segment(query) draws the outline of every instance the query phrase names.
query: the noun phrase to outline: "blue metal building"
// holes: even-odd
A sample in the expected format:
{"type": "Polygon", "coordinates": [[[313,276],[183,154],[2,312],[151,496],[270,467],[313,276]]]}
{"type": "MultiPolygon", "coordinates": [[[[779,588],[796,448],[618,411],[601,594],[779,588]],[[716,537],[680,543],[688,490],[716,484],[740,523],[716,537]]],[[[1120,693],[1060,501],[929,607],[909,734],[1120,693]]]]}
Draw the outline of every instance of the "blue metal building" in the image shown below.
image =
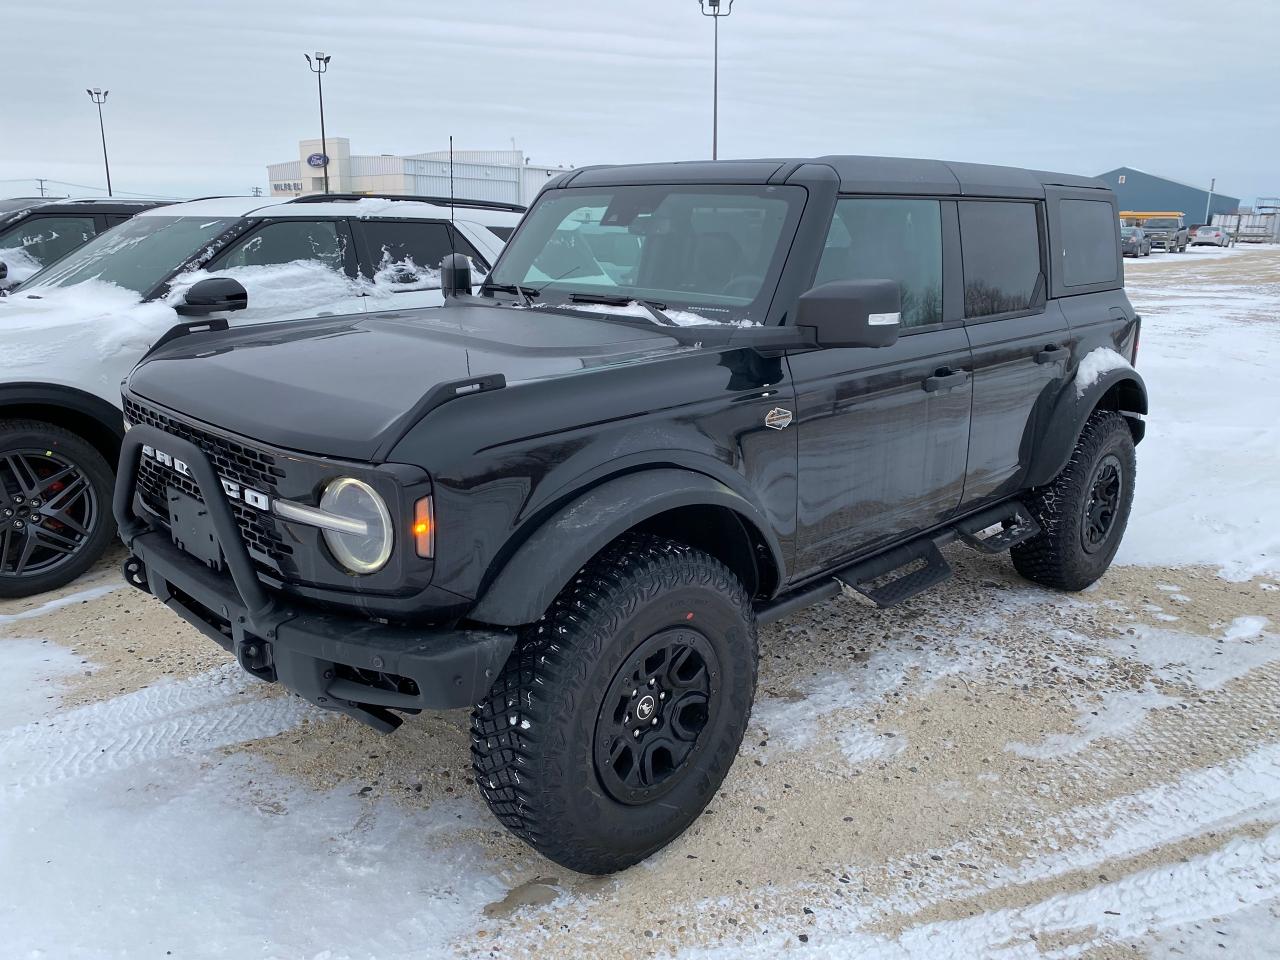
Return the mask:
{"type": "Polygon", "coordinates": [[[1183,211],[1188,225],[1210,222],[1213,213],[1234,214],[1240,206],[1240,199],[1214,191],[1211,201],[1208,189],[1193,186],[1128,167],[1121,167],[1098,175],[1115,191],[1121,211],[1183,211]],[[1205,217],[1206,203],[1210,203],[1209,220],[1205,217]]]}

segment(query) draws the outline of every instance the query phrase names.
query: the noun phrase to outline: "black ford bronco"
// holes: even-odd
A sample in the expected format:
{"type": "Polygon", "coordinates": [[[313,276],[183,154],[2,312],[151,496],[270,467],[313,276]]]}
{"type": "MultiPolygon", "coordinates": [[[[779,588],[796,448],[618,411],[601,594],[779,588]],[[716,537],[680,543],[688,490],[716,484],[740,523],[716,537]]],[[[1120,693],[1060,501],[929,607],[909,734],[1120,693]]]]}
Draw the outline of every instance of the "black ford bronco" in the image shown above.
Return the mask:
{"type": "Polygon", "coordinates": [[[113,509],[130,554],[125,577],[232,652],[247,672],[388,732],[419,710],[470,707],[476,781],[497,818],[548,857],[580,872],[607,873],[640,861],[682,833],[713,796],[740,748],[756,688],[757,626],[849,588],[882,607],[908,599],[949,576],[941,546],[957,539],[984,553],[1011,549],[1016,569],[1038,584],[1079,591],[1106,571],[1126,526],[1148,400],[1133,366],[1140,324],[1124,292],[1116,201],[1102,181],[1027,170],[921,160],[830,157],[587,168],[549,182],[474,296],[465,258],[444,265],[445,306],[228,329],[218,320],[176,327],[134,371],[125,386],[126,433],[113,509]]]}

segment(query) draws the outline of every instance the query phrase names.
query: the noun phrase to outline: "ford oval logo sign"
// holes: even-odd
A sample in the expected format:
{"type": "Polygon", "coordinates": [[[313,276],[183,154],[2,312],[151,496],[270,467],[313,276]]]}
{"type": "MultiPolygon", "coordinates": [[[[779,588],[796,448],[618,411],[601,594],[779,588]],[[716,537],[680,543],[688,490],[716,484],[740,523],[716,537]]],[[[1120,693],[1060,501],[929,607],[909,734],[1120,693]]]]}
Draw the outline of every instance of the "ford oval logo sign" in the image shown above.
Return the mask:
{"type": "Polygon", "coordinates": [[[307,163],[310,167],[317,168],[322,168],[327,166],[329,159],[324,153],[313,153],[307,157],[307,163]]]}

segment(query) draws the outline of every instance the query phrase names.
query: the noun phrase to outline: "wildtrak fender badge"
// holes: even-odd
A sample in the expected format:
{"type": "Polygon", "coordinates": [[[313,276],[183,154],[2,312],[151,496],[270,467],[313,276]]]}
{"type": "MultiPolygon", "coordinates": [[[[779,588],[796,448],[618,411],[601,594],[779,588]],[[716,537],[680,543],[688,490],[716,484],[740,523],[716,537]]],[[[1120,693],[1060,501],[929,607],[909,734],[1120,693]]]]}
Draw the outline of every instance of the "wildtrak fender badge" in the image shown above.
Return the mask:
{"type": "Polygon", "coordinates": [[[787,427],[793,421],[793,413],[789,410],[779,407],[775,407],[766,414],[764,422],[766,426],[772,429],[781,430],[787,427]]]}
{"type": "MultiPolygon", "coordinates": [[[[245,486],[223,477],[218,477],[225,495],[232,500],[238,500],[258,510],[267,511],[271,510],[271,499],[267,494],[245,486]]],[[[142,452],[144,456],[188,478],[192,476],[189,466],[183,461],[150,445],[143,445],[142,452]]]]}

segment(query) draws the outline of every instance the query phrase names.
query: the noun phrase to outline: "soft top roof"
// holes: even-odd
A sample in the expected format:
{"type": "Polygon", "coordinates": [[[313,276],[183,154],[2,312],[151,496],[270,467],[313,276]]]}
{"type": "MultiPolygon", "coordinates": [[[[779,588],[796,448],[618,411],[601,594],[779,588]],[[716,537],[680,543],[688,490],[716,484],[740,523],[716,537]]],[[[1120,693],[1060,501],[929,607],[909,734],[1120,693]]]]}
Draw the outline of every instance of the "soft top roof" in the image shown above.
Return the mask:
{"type": "Polygon", "coordinates": [[[786,183],[805,168],[826,167],[839,178],[841,192],[959,196],[1044,197],[1044,186],[1110,190],[1108,183],[1096,178],[1011,167],[923,159],[838,155],[810,158],[704,161],[589,167],[568,173],[548,185],[558,187],[585,187],[611,185],[659,183],[786,183]]]}

